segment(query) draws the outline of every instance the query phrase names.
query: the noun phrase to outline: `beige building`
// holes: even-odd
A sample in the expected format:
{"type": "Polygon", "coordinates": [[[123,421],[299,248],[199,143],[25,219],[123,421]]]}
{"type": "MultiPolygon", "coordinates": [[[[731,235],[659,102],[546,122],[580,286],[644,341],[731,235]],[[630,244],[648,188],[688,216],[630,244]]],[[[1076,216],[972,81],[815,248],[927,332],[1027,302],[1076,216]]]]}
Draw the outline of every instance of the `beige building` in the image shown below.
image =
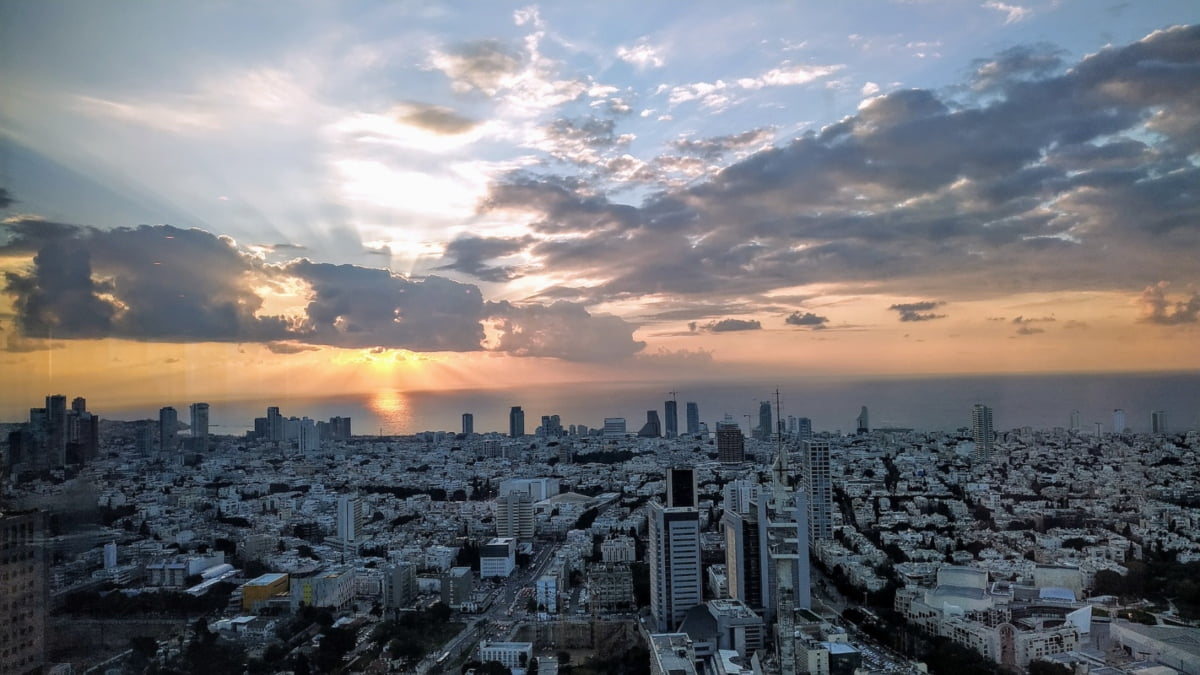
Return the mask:
{"type": "Polygon", "coordinates": [[[45,513],[37,511],[0,513],[0,673],[24,674],[41,671],[45,660],[45,627],[47,600],[46,572],[43,541],[45,525],[45,513]]]}

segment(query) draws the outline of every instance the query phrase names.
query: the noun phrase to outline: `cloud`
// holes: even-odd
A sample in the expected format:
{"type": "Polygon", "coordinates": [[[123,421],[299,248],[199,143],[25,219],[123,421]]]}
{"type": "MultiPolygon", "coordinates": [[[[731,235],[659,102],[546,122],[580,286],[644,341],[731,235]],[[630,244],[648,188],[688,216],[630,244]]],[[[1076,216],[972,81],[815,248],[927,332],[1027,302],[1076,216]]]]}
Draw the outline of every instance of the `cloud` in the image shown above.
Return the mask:
{"type": "Polygon", "coordinates": [[[983,4],[982,7],[1000,12],[1005,14],[1005,24],[1009,24],[1018,22],[1026,18],[1032,14],[1032,10],[1028,8],[1017,5],[1009,4],[995,0],[989,0],[983,4]]]}
{"type": "Polygon", "coordinates": [[[713,361],[713,351],[700,348],[693,350],[682,349],[672,350],[661,347],[655,351],[637,354],[635,358],[637,363],[653,367],[676,368],[701,367],[710,365],[713,361]]]}
{"type": "Polygon", "coordinates": [[[293,354],[308,351],[319,351],[321,348],[293,341],[272,341],[265,343],[266,348],[273,353],[278,354],[293,354]]]}
{"type": "Polygon", "coordinates": [[[431,66],[445,74],[451,81],[452,88],[460,92],[478,91],[489,96],[494,96],[513,79],[525,64],[524,55],[496,40],[479,40],[458,45],[444,51],[435,51],[430,59],[431,66]]]}
{"type": "Polygon", "coordinates": [[[874,82],[868,81],[862,87],[860,91],[861,95],[865,97],[873,96],[879,92],[880,88],[878,84],[874,82]]]}
{"type": "Polygon", "coordinates": [[[803,313],[795,311],[784,320],[787,325],[802,326],[810,326],[814,330],[825,328],[829,320],[827,317],[820,316],[810,312],[803,313]]]}
{"type": "MultiPolygon", "coordinates": [[[[110,337],[159,342],[208,341],[261,343],[274,353],[293,353],[324,346],[466,352],[490,349],[517,355],[592,361],[629,357],[645,346],[632,338],[636,325],[614,316],[589,313],[582,304],[559,301],[549,305],[485,302],[478,287],[437,276],[410,278],[383,269],[315,262],[306,258],[270,265],[249,250],[239,249],[231,240],[199,230],[160,226],[103,230],[38,221],[8,222],[0,255],[32,255],[31,264],[24,270],[6,272],[4,291],[13,298],[15,332],[8,336],[9,349],[29,350],[49,344],[32,338],[61,340],[110,337]],[[266,295],[290,298],[295,307],[278,315],[266,312],[266,295]],[[485,335],[485,321],[496,335],[494,342],[485,335]]],[[[464,237],[447,250],[463,268],[520,248],[522,242],[464,237]]]]}
{"type": "Polygon", "coordinates": [[[1159,283],[1146,287],[1138,299],[1143,311],[1142,321],[1163,325],[1173,325],[1194,323],[1200,320],[1200,293],[1192,293],[1190,297],[1169,297],[1167,291],[1170,285],[1168,281],[1160,281],[1159,283]]]}
{"type": "Polygon", "coordinates": [[[1018,335],[1025,336],[1044,333],[1044,329],[1027,325],[1022,325],[1017,329],[1016,334],[1018,335]]]}
{"type": "Polygon", "coordinates": [[[802,85],[833,74],[845,68],[842,64],[820,65],[791,64],[786,62],[782,65],[766,72],[759,76],[751,78],[741,78],[737,80],[738,85],[744,89],[759,89],[765,87],[788,86],[802,85]]]}
{"type": "Polygon", "coordinates": [[[632,46],[619,46],[616,53],[617,57],[624,62],[629,63],[641,69],[650,68],[659,68],[665,65],[665,60],[662,55],[662,49],[643,42],[632,46]]]}
{"type": "Polygon", "coordinates": [[[0,187],[0,209],[6,209],[14,203],[16,202],[7,189],[0,187]]]}
{"type": "Polygon", "coordinates": [[[573,361],[602,362],[628,358],[642,350],[646,343],[632,339],[636,326],[616,316],[588,313],[582,304],[561,301],[548,305],[525,304],[519,305],[504,301],[488,304],[489,322],[498,335],[490,349],[519,356],[556,358],[573,361]]]}
{"type": "Polygon", "coordinates": [[[453,270],[470,275],[485,281],[498,282],[510,280],[522,276],[515,267],[487,265],[486,261],[509,256],[519,252],[533,240],[529,237],[513,238],[487,238],[471,236],[462,236],[450,242],[446,247],[444,257],[455,261],[435,268],[439,270],[453,270]]]}
{"type": "Polygon", "coordinates": [[[989,59],[978,59],[972,63],[975,69],[971,82],[974,89],[981,91],[993,91],[1021,81],[1027,81],[1045,77],[1059,71],[1063,66],[1063,57],[1067,52],[1048,43],[1037,43],[1028,45],[1018,45],[1006,49],[989,59]]]}
{"type": "Polygon", "coordinates": [[[1019,315],[1012,320],[1012,323],[1017,325],[1046,322],[1056,322],[1055,318],[1050,316],[1037,318],[1033,317],[1027,318],[1019,315]]]}
{"type": "Polygon", "coordinates": [[[945,304],[943,301],[921,301],[921,302],[893,304],[888,308],[898,312],[900,321],[905,322],[917,322],[933,320],[945,317],[947,315],[931,313],[933,309],[945,304]]]}
{"type": "Polygon", "coordinates": [[[464,133],[476,127],[479,123],[475,120],[460,115],[450,108],[421,102],[405,102],[397,106],[394,111],[396,118],[402,123],[428,130],[442,135],[455,135],[464,133]]]}
{"type": "Polygon", "coordinates": [[[699,139],[684,138],[673,141],[669,144],[671,148],[683,154],[696,156],[709,160],[717,159],[729,152],[748,149],[759,150],[763,149],[774,137],[775,129],[771,127],[759,127],[735,134],[699,139]]]}
{"type": "Polygon", "coordinates": [[[688,322],[689,329],[693,332],[701,331],[714,333],[725,332],[733,332],[753,330],[760,330],[762,327],[761,322],[757,320],[746,320],[731,318],[728,318],[716,321],[712,321],[702,325],[695,322],[688,322]]]}

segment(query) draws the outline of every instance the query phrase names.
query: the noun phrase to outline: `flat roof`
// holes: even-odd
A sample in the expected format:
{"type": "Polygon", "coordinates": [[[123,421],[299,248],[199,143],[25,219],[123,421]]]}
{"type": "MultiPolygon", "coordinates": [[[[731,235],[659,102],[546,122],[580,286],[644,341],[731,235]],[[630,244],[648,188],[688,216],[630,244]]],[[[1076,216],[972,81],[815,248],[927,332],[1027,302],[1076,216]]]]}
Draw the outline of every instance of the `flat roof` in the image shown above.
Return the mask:
{"type": "Polygon", "coordinates": [[[256,578],[249,581],[247,581],[245,585],[250,586],[265,586],[273,584],[288,577],[288,573],[266,573],[256,578]]]}

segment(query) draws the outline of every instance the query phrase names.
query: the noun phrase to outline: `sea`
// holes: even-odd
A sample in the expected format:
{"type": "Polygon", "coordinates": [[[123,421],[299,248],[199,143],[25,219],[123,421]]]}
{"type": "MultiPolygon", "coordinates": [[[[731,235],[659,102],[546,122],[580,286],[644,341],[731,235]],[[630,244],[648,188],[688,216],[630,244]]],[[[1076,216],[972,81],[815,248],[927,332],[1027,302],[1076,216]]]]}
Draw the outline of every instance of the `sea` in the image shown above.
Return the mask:
{"type": "MultiPolygon", "coordinates": [[[[265,417],[267,406],[279,406],[282,415],[326,420],[334,416],[351,417],[353,435],[408,435],[426,431],[462,431],[462,413],[472,413],[475,433],[508,432],[509,409],[519,405],[525,413],[525,433],[533,433],[544,415],[559,415],[563,426],[603,427],[605,418],[624,417],[628,431],[635,432],[646,422],[648,409],[664,415],[664,401],[677,399],[680,430],[685,428],[686,401],[698,404],[700,419],[714,430],[716,420],[731,419],[747,430],[758,425],[760,402],[770,401],[774,413],[777,391],[780,415],[811,418],[814,431],[853,432],[862,406],[867,406],[871,428],[891,427],[948,431],[970,426],[971,409],[977,402],[992,407],[994,429],[1069,427],[1073,411],[1079,411],[1082,430],[1112,431],[1115,409],[1123,410],[1126,427],[1136,432],[1150,431],[1152,411],[1165,411],[1169,432],[1200,429],[1200,373],[1145,374],[983,375],[944,377],[804,378],[769,381],[580,383],[479,390],[421,391],[386,389],[363,393],[299,397],[282,394],[269,398],[215,400],[209,397],[211,433],[230,435],[252,430],[254,417],[265,417]]],[[[105,410],[101,401],[95,401],[96,412],[109,419],[156,419],[160,403],[105,410]]],[[[186,404],[179,418],[186,422],[186,404]]]]}

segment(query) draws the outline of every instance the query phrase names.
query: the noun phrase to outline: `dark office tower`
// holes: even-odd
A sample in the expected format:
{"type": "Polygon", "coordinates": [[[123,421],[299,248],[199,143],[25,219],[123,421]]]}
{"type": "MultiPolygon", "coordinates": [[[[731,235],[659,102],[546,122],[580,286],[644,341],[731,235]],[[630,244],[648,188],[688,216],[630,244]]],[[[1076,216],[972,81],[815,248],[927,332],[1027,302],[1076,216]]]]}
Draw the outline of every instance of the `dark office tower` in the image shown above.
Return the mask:
{"type": "Polygon", "coordinates": [[[209,404],[201,402],[199,403],[193,403],[190,408],[192,447],[193,451],[201,453],[207,452],[209,443],[209,404]]]}
{"type": "Polygon", "coordinates": [[[329,422],[331,431],[331,437],[336,440],[348,440],[352,437],[351,420],[350,416],[344,417],[339,416],[330,418],[329,422]]]}
{"type": "Polygon", "coordinates": [[[689,467],[672,467],[667,470],[667,507],[678,507],[697,508],[698,502],[698,496],[697,481],[694,468],[689,467]]]}
{"type": "Polygon", "coordinates": [[[173,453],[177,448],[178,418],[177,411],[172,407],[168,406],[160,409],[159,414],[158,432],[159,446],[161,452],[165,454],[173,453]]]}
{"type": "Polygon", "coordinates": [[[510,409],[509,418],[509,435],[513,438],[518,438],[525,435],[525,417],[523,409],[519,406],[514,406],[510,409]]]}
{"type": "Polygon", "coordinates": [[[678,437],[678,423],[677,402],[673,400],[664,401],[665,415],[665,423],[666,437],[670,439],[678,437]]]}
{"type": "Polygon", "coordinates": [[[717,422],[716,429],[716,440],[718,455],[718,461],[722,463],[740,463],[745,461],[744,438],[739,425],[733,422],[717,422]]]}
{"type": "Polygon", "coordinates": [[[695,402],[686,402],[686,426],[687,434],[694,436],[700,434],[700,419],[698,409],[698,404],[695,402]]]}
{"type": "Polygon", "coordinates": [[[656,410],[647,410],[647,420],[644,426],[638,431],[638,437],[653,438],[661,437],[661,425],[656,410]]]}
{"type": "Polygon", "coordinates": [[[806,417],[801,417],[797,419],[797,440],[811,440],[813,436],[811,419],[806,417]]]}
{"type": "Polygon", "coordinates": [[[269,432],[267,439],[274,442],[279,442],[284,440],[285,432],[284,420],[281,415],[279,407],[267,407],[267,424],[269,432]]]}
{"type": "Polygon", "coordinates": [[[269,429],[269,423],[267,417],[256,417],[254,420],[254,425],[252,437],[257,439],[264,440],[269,439],[270,434],[269,429]]]}
{"type": "Polygon", "coordinates": [[[154,425],[152,420],[141,420],[136,423],[134,432],[135,434],[135,449],[138,454],[142,456],[148,456],[152,454],[153,450],[155,432],[154,425]]]}
{"type": "Polygon", "coordinates": [[[975,447],[972,459],[974,463],[981,466],[990,462],[993,444],[992,409],[981,404],[975,404],[972,411],[972,433],[975,447]]]}
{"type": "Polygon", "coordinates": [[[0,513],[0,551],[5,552],[0,558],[0,632],[0,673],[40,673],[45,665],[46,611],[48,604],[45,544],[46,513],[38,511],[0,513]]]}
{"type": "Polygon", "coordinates": [[[768,441],[772,439],[773,428],[772,417],[773,419],[771,403],[768,401],[761,401],[759,411],[759,425],[756,431],[756,435],[759,440],[768,441]]]}
{"type": "Polygon", "coordinates": [[[474,434],[473,415],[472,413],[462,413],[462,433],[465,437],[474,434]]]}
{"type": "Polygon", "coordinates": [[[544,415],[541,419],[542,434],[546,437],[560,437],[564,435],[560,415],[544,415]]]}
{"type": "Polygon", "coordinates": [[[722,520],[726,547],[725,551],[729,592],[731,597],[740,600],[756,612],[761,612],[770,604],[767,596],[764,581],[770,578],[769,566],[770,560],[766,547],[762,546],[761,535],[765,527],[760,529],[758,504],[752,501],[750,511],[743,513],[726,507],[722,520]]]}
{"type": "Polygon", "coordinates": [[[62,395],[46,396],[47,432],[46,456],[50,467],[55,468],[65,466],[66,462],[67,420],[67,410],[66,397],[62,395]]]}
{"type": "Polygon", "coordinates": [[[82,397],[77,397],[72,400],[71,410],[77,414],[81,414],[87,412],[86,399],[82,397]]]}
{"type": "Polygon", "coordinates": [[[856,434],[860,435],[869,433],[870,428],[869,425],[869,418],[867,406],[862,406],[859,414],[857,418],[857,423],[856,434]]]}

